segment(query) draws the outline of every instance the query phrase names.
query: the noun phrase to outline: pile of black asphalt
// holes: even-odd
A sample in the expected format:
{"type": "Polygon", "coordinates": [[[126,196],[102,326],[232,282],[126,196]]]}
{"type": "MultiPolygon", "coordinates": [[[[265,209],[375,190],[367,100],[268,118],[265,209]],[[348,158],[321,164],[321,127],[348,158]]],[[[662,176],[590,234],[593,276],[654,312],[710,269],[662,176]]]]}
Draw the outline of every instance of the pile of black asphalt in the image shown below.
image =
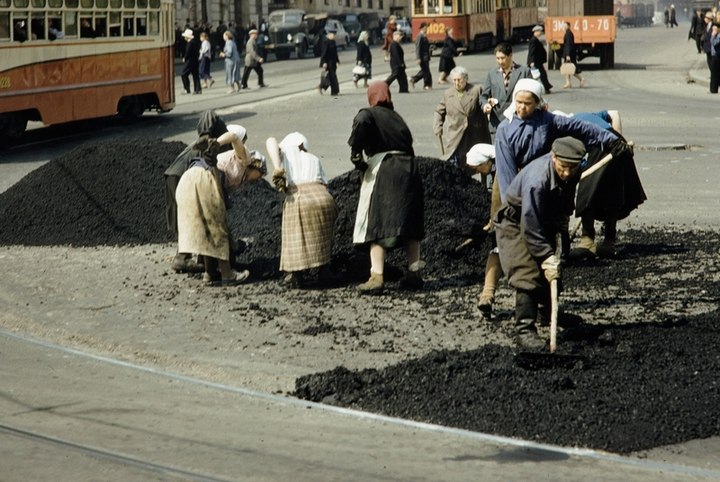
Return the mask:
{"type": "MultiPolygon", "coordinates": [[[[386,368],[354,371],[341,367],[297,379],[295,397],[394,416],[541,442],[626,453],[720,434],[720,310],[720,262],[717,231],[666,226],[621,230],[621,243],[616,257],[565,266],[559,354],[566,356],[530,362],[511,347],[490,344],[466,351],[434,351],[386,368]],[[614,319],[609,313],[619,305],[635,307],[614,319]],[[605,313],[603,323],[595,321],[593,314],[605,313]]],[[[185,146],[156,140],[134,139],[81,146],[32,172],[0,196],[0,245],[51,246],[119,246],[174,242],[174,235],[166,229],[163,172],[185,146]]],[[[422,242],[423,257],[428,263],[426,290],[410,295],[419,303],[418,318],[427,310],[450,309],[438,304],[438,294],[447,289],[474,289],[482,276],[489,243],[482,229],[488,217],[488,190],[457,169],[435,159],[420,159],[425,192],[427,237],[422,242]],[[468,246],[456,250],[468,238],[468,246]]],[[[259,282],[276,283],[283,197],[264,180],[244,187],[232,197],[233,206],[228,213],[231,230],[245,248],[236,261],[255,266],[259,282]]],[[[332,265],[345,285],[367,276],[367,253],[351,243],[360,174],[351,170],[328,183],[339,208],[332,265]]],[[[395,251],[388,260],[398,274],[403,266],[403,252],[395,251]]],[[[409,294],[391,289],[386,295],[403,302],[409,294]]],[[[490,323],[507,323],[513,314],[505,311],[490,323]]]]}

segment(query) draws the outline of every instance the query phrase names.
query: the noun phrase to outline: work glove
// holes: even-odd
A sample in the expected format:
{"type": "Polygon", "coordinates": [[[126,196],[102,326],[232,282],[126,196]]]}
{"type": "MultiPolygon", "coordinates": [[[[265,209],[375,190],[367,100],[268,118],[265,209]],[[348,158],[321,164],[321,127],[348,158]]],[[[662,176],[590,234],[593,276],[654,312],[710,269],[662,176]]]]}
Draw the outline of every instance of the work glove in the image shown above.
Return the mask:
{"type": "Polygon", "coordinates": [[[612,155],[614,159],[622,158],[622,157],[633,154],[633,147],[623,140],[618,138],[610,144],[609,148],[612,155]]]}
{"type": "Polygon", "coordinates": [[[283,169],[276,169],[273,173],[272,178],[272,182],[276,189],[280,192],[285,192],[287,188],[287,184],[285,172],[283,169]]]}
{"type": "Polygon", "coordinates": [[[544,275],[548,282],[552,282],[554,280],[560,280],[560,260],[557,256],[553,254],[544,260],[541,265],[544,275]]]}

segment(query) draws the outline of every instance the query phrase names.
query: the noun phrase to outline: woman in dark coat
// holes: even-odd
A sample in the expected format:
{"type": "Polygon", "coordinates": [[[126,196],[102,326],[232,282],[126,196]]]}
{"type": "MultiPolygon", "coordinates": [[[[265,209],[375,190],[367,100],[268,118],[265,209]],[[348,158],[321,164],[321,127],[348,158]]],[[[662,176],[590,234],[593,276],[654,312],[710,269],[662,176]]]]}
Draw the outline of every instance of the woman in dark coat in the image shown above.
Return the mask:
{"type": "Polygon", "coordinates": [[[425,264],[420,259],[420,241],[424,236],[424,198],[422,180],[414,154],[412,134],[403,119],[394,109],[388,85],[384,81],[370,84],[368,91],[369,108],[362,108],[354,118],[352,132],[348,142],[351,147],[351,159],[356,168],[363,172],[363,176],[353,238],[353,242],[359,245],[370,244],[370,255],[371,267],[369,280],[359,286],[361,292],[370,293],[382,290],[384,283],[383,273],[386,250],[401,246],[405,246],[408,262],[408,269],[402,284],[407,288],[416,289],[422,287],[422,279],[419,272],[425,264]],[[363,161],[363,150],[367,157],[363,161]]]}
{"type": "Polygon", "coordinates": [[[565,22],[565,31],[562,49],[563,53],[564,63],[570,63],[574,65],[574,73],[569,75],[565,74],[564,73],[566,81],[562,88],[571,88],[572,84],[571,79],[573,76],[579,80],[581,88],[585,85],[585,80],[581,75],[581,70],[577,63],[577,55],[575,47],[574,36],[569,22],[565,22]]]}
{"type": "Polygon", "coordinates": [[[439,65],[440,79],[437,81],[442,84],[448,84],[447,77],[456,65],[454,59],[458,54],[457,47],[454,38],[452,37],[453,29],[449,27],[446,31],[446,37],[441,51],[439,65]]]}
{"type": "Polygon", "coordinates": [[[362,76],[354,73],[353,76],[353,80],[355,87],[358,87],[358,80],[363,77],[364,81],[364,87],[368,87],[368,81],[371,77],[372,61],[372,55],[368,43],[369,35],[367,31],[363,31],[359,34],[357,42],[356,65],[365,67],[365,75],[362,76]]]}

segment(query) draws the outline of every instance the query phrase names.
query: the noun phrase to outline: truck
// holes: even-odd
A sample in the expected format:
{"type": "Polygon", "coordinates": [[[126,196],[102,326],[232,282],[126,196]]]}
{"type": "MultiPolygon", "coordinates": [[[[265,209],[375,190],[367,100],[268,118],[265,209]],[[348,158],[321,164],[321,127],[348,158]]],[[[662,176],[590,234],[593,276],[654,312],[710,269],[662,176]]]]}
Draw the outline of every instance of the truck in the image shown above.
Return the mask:
{"type": "Polygon", "coordinates": [[[569,23],[575,38],[575,47],[578,61],[588,57],[599,57],[601,69],[607,69],[614,68],[614,46],[617,28],[616,19],[613,9],[613,0],[547,0],[547,15],[545,19],[545,33],[548,46],[548,68],[553,69],[559,69],[562,62],[562,47],[565,30],[565,22],[569,23]]]}

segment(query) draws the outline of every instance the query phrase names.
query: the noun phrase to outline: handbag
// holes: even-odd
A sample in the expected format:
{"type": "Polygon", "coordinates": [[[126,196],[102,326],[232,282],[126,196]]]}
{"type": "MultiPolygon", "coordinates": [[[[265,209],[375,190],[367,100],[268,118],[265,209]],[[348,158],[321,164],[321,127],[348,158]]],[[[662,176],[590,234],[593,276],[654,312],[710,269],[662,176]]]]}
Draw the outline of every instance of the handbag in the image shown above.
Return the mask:
{"type": "Polygon", "coordinates": [[[531,71],[532,78],[536,80],[540,79],[541,75],[539,69],[535,67],[531,67],[530,71],[531,71]]]}
{"type": "Polygon", "coordinates": [[[361,76],[365,76],[367,72],[365,67],[362,65],[357,65],[353,67],[352,72],[355,75],[361,76]]]}
{"type": "Polygon", "coordinates": [[[576,66],[571,62],[566,62],[561,65],[560,69],[560,73],[567,76],[570,75],[574,75],[576,71],[576,66]]]}

